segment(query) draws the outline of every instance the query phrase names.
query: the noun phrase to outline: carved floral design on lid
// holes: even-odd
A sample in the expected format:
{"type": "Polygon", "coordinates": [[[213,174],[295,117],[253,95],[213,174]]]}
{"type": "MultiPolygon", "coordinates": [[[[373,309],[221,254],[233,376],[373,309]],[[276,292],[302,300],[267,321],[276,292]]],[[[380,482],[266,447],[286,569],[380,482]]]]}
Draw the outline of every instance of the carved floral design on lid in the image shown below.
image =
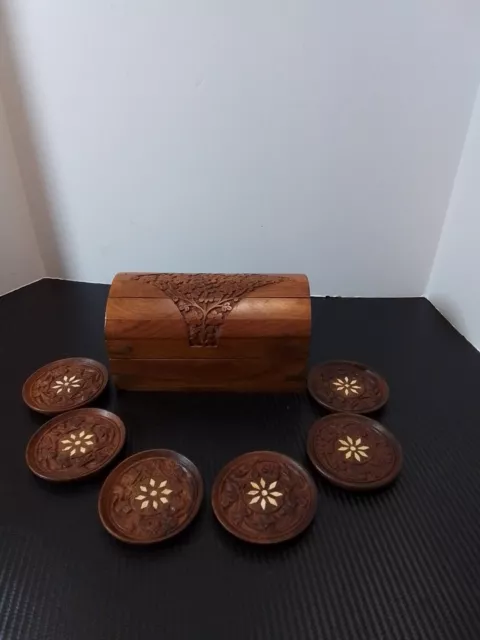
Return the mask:
{"type": "Polygon", "coordinates": [[[280,282],[283,278],[278,276],[274,277],[256,274],[138,274],[133,279],[156,287],[172,300],[181,314],[187,327],[189,345],[199,347],[218,347],[221,327],[230,313],[243,298],[257,289],[262,287],[280,282]]]}

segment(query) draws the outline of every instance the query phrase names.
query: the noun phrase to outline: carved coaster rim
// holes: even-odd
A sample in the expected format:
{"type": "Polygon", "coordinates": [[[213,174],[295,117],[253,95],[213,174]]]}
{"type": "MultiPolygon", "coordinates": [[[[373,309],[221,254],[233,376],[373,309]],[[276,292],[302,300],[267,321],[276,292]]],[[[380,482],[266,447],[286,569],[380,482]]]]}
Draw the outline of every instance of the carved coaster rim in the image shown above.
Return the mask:
{"type": "Polygon", "coordinates": [[[312,366],[308,374],[307,385],[308,390],[313,399],[329,411],[341,413],[354,413],[358,415],[369,414],[379,410],[388,402],[390,394],[390,390],[387,382],[384,377],[367,365],[354,360],[329,360],[312,366]],[[323,396],[315,387],[315,379],[324,368],[332,366],[341,366],[343,365],[350,366],[360,369],[362,372],[367,373],[374,378],[381,392],[382,397],[380,401],[371,407],[362,410],[348,409],[342,409],[326,400],[323,396]]]}
{"type": "Polygon", "coordinates": [[[80,480],[95,475],[110,464],[120,453],[125,443],[126,437],[126,429],[124,423],[118,415],[104,409],[96,408],[82,408],[64,412],[55,416],[42,425],[31,437],[28,442],[25,453],[25,457],[26,463],[32,473],[43,480],[60,483],[80,480]],[[83,415],[88,416],[95,415],[100,416],[114,423],[115,427],[118,431],[120,440],[114,452],[98,467],[80,474],[67,474],[61,475],[47,474],[44,470],[40,468],[35,457],[35,452],[39,441],[44,435],[58,424],[75,417],[83,415]]]}
{"type": "Polygon", "coordinates": [[[25,381],[22,388],[22,398],[26,405],[32,410],[45,415],[59,415],[82,407],[91,403],[97,399],[105,389],[107,385],[109,377],[107,368],[101,363],[91,358],[81,357],[70,357],[53,361],[42,366],[33,372],[25,381]],[[60,366],[68,366],[71,365],[96,367],[102,376],[102,381],[94,395],[88,398],[88,400],[73,403],[65,408],[57,409],[53,407],[40,407],[31,396],[31,389],[36,380],[42,375],[50,370],[60,366]]]}
{"type": "Polygon", "coordinates": [[[390,484],[398,477],[403,465],[403,451],[399,442],[391,432],[378,421],[363,415],[351,412],[338,412],[340,413],[331,414],[315,421],[309,431],[307,441],[307,453],[311,463],[321,476],[333,484],[344,489],[360,492],[369,491],[385,487],[390,484]],[[391,445],[395,453],[395,462],[390,472],[379,480],[368,483],[362,483],[345,480],[333,473],[322,464],[317,455],[314,444],[314,439],[318,432],[329,425],[345,418],[350,418],[368,428],[374,430],[385,438],[391,445]]]}
{"type": "Polygon", "coordinates": [[[275,451],[265,450],[258,450],[244,453],[229,461],[219,472],[215,478],[211,492],[211,502],[213,511],[219,523],[231,534],[237,538],[246,542],[251,543],[265,545],[278,544],[293,539],[305,531],[312,522],[316,514],[318,501],[318,491],[314,480],[309,472],[298,462],[289,456],[275,451]],[[265,456],[273,461],[280,460],[294,468],[305,480],[310,490],[311,501],[309,510],[305,512],[302,522],[292,531],[287,532],[286,534],[273,539],[258,538],[246,535],[234,527],[223,515],[220,508],[220,501],[221,497],[220,490],[221,485],[228,473],[243,459],[248,459],[254,456],[265,456]]]}
{"type": "Polygon", "coordinates": [[[137,545],[147,545],[162,542],[179,534],[190,525],[198,514],[204,497],[204,486],[203,479],[197,466],[188,458],[182,454],[168,449],[150,449],[135,453],[122,461],[110,472],[100,490],[97,505],[98,515],[103,526],[108,533],[122,542],[137,545]],[[150,539],[142,539],[130,537],[122,532],[110,518],[108,505],[110,492],[117,481],[117,477],[138,461],[151,459],[155,458],[169,458],[174,460],[189,473],[195,483],[197,491],[195,500],[191,505],[189,515],[182,525],[170,534],[150,539]]]}

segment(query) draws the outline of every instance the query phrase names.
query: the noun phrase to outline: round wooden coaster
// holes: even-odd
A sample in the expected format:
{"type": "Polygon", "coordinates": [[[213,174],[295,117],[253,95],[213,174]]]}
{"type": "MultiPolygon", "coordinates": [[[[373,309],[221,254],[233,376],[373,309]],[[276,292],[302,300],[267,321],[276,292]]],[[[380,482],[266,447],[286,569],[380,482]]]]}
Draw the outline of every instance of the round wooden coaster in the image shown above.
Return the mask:
{"type": "Polygon", "coordinates": [[[102,409],[84,408],[65,413],[55,417],[42,426],[32,437],[27,445],[26,454],[27,464],[33,473],[42,478],[54,481],[68,481],[84,477],[95,473],[110,463],[120,451],[125,441],[125,426],[118,416],[102,409]]]}
{"type": "Polygon", "coordinates": [[[94,360],[86,358],[68,358],[50,363],[40,368],[29,377],[24,384],[22,394],[24,402],[32,409],[41,413],[54,414],[72,410],[91,402],[101,394],[108,381],[108,373],[104,365],[94,360]]]}
{"type": "Polygon", "coordinates": [[[316,401],[329,410],[341,412],[367,413],[375,411],[382,407],[387,402],[389,395],[389,389],[385,380],[378,374],[371,370],[366,366],[359,363],[347,361],[332,361],[314,366],[309,373],[308,382],[308,388],[310,393],[316,401]]]}
{"type": "Polygon", "coordinates": [[[212,504],[215,515],[223,526],[235,536],[248,542],[267,544],[285,541],[298,535],[310,524],[315,514],[317,499],[317,490],[313,480],[306,470],[294,460],[282,454],[269,451],[258,451],[245,454],[228,463],[221,471],[215,480],[212,492],[212,504]]]}
{"type": "Polygon", "coordinates": [[[375,489],[385,486],[394,480],[399,473],[402,465],[402,453],[401,446],[391,433],[379,423],[367,417],[355,414],[338,413],[327,416],[315,422],[309,433],[307,449],[311,462],[324,477],[333,483],[346,489],[359,490],[375,489]]]}
{"type": "Polygon", "coordinates": [[[102,523],[109,533],[127,543],[145,544],[163,541],[174,536],[187,527],[197,514],[203,497],[203,482],[197,467],[189,460],[182,455],[170,450],[159,449],[140,452],[123,461],[110,473],[100,492],[98,505],[99,515],[102,523]]]}

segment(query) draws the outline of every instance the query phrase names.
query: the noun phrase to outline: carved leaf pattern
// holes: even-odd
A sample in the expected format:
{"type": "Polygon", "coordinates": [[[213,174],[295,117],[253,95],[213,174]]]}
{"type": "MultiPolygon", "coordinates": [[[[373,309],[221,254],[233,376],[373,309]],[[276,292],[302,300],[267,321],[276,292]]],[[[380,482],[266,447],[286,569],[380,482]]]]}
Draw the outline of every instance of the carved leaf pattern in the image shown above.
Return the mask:
{"type": "Polygon", "coordinates": [[[254,274],[138,274],[133,279],[155,286],[160,289],[174,302],[181,314],[187,327],[190,346],[213,347],[218,346],[221,325],[225,322],[228,315],[242,298],[260,287],[266,286],[280,282],[283,278],[254,274]]]}
{"type": "Polygon", "coordinates": [[[45,472],[51,472],[66,471],[80,468],[91,471],[100,467],[117,451],[121,438],[121,433],[114,423],[106,418],[100,419],[96,416],[80,416],[70,417],[64,413],[64,419],[58,422],[39,439],[35,452],[35,457],[39,468],[45,472]],[[72,456],[63,441],[71,439],[72,434],[76,436],[83,432],[92,436],[93,444],[86,449],[85,454],[72,456]]]}
{"type": "Polygon", "coordinates": [[[32,398],[38,406],[57,410],[64,406],[69,406],[80,402],[86,403],[97,394],[104,381],[102,371],[94,366],[61,365],[47,371],[39,376],[32,384],[31,393],[32,398]],[[59,388],[58,381],[73,378],[79,381],[74,385],[65,386],[65,391],[59,392],[59,388]]]}
{"type": "Polygon", "coordinates": [[[323,467],[330,470],[333,474],[347,481],[354,483],[373,483],[381,480],[390,474],[396,463],[396,452],[390,441],[382,435],[371,429],[363,428],[357,423],[353,424],[347,415],[343,420],[337,418],[335,425],[327,426],[316,433],[313,444],[316,456],[323,467]],[[346,458],[343,447],[339,447],[339,439],[348,443],[350,439],[355,443],[359,441],[363,447],[369,447],[361,453],[367,452],[369,455],[352,462],[353,458],[346,458]]]}
{"type": "Polygon", "coordinates": [[[366,371],[353,370],[343,365],[333,364],[329,366],[324,366],[315,379],[314,387],[316,394],[336,410],[358,412],[366,411],[382,402],[383,395],[382,390],[379,386],[375,377],[366,371]],[[338,381],[343,382],[340,386],[338,381]]]}
{"type": "Polygon", "coordinates": [[[242,463],[230,470],[219,488],[222,518],[247,536],[261,539],[282,538],[298,528],[311,508],[312,498],[311,488],[305,477],[294,467],[289,464],[265,459],[260,456],[254,462],[242,463]],[[248,493],[253,481],[257,485],[259,477],[264,479],[266,486],[282,487],[281,495],[274,496],[277,504],[263,509],[259,503],[251,504],[251,497],[248,493]]]}
{"type": "Polygon", "coordinates": [[[190,517],[192,506],[197,498],[197,486],[195,480],[191,474],[175,460],[167,458],[141,460],[133,464],[122,475],[113,489],[113,497],[109,515],[119,529],[134,539],[150,539],[172,535],[176,530],[181,529],[183,525],[190,517]],[[154,507],[153,501],[142,510],[142,502],[137,500],[138,496],[144,494],[143,488],[150,488],[152,479],[155,485],[154,490],[165,492],[166,500],[154,507]]]}

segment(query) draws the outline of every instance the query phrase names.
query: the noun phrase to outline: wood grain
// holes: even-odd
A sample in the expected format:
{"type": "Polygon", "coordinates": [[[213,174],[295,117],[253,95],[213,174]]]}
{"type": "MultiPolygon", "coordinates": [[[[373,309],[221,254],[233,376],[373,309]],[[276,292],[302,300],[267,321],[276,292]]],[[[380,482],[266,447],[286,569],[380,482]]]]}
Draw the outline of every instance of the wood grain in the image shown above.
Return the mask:
{"type": "Polygon", "coordinates": [[[257,338],[222,338],[218,347],[205,349],[200,347],[192,347],[187,344],[183,335],[181,339],[136,339],[126,338],[115,340],[107,340],[107,349],[112,359],[132,358],[137,359],[205,359],[207,355],[209,359],[224,359],[273,358],[279,361],[286,361],[290,358],[300,354],[306,359],[309,351],[309,341],[308,337],[300,338],[265,338],[261,340],[257,338]]]}
{"type": "MultiPolygon", "coordinates": [[[[228,316],[227,320],[220,330],[220,345],[223,338],[236,338],[247,337],[260,339],[274,337],[309,337],[311,328],[310,307],[310,299],[306,298],[245,298],[238,303],[228,316]]],[[[106,312],[105,335],[107,339],[135,338],[187,339],[187,332],[181,316],[173,301],[168,299],[142,298],[135,299],[116,298],[108,300],[106,312]]]]}
{"type": "Polygon", "coordinates": [[[216,379],[207,383],[199,379],[186,378],[174,380],[164,380],[160,378],[151,378],[135,375],[113,375],[113,381],[118,389],[136,391],[206,392],[263,393],[295,393],[302,392],[305,388],[305,381],[300,382],[281,380],[247,379],[229,380],[216,379]]]}
{"type": "Polygon", "coordinates": [[[305,388],[305,361],[303,357],[298,357],[290,362],[287,371],[280,361],[261,359],[213,359],[181,360],[177,359],[141,360],[129,359],[111,360],[110,369],[118,386],[125,388],[138,388],[136,380],[143,380],[142,384],[143,388],[156,388],[181,390],[186,388],[203,389],[227,389],[241,388],[250,390],[273,389],[283,385],[291,391],[305,388]],[[123,379],[123,384],[118,383],[123,379]]]}
{"type": "Polygon", "coordinates": [[[260,376],[267,376],[273,379],[284,379],[295,380],[305,375],[305,369],[303,357],[298,357],[291,362],[288,372],[279,369],[280,362],[275,360],[255,359],[201,359],[193,360],[171,359],[111,359],[110,364],[110,370],[112,374],[134,374],[175,380],[182,376],[189,375],[207,381],[221,373],[225,378],[232,379],[260,376]]]}

